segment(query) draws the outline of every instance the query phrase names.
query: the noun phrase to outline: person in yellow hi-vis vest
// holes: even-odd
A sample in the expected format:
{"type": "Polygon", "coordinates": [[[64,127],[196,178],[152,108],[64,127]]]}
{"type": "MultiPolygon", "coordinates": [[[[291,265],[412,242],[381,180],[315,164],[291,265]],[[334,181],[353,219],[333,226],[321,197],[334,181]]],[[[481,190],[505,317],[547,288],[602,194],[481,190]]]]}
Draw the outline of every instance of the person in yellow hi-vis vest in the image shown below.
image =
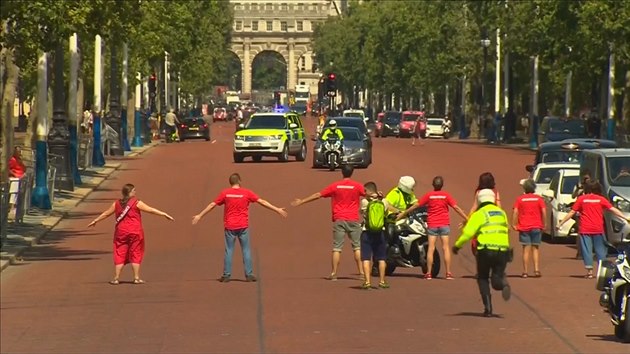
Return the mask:
{"type": "Polygon", "coordinates": [[[452,252],[456,255],[466,242],[477,236],[478,241],[476,258],[478,275],[477,282],[484,306],[484,316],[489,317],[493,316],[490,287],[490,283],[494,289],[502,292],[502,297],[507,302],[511,296],[511,289],[505,273],[507,263],[511,262],[512,252],[509,241],[509,225],[506,212],[495,204],[495,193],[490,189],[483,189],[478,192],[477,197],[479,208],[471,215],[464,228],[461,235],[453,247],[452,252]]]}

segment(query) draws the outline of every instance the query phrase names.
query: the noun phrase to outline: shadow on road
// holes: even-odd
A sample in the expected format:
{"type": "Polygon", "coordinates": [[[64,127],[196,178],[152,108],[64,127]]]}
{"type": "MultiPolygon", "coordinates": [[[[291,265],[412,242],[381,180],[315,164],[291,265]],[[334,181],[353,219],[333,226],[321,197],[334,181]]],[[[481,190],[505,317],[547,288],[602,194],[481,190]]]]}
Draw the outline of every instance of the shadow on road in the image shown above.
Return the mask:
{"type": "Polygon", "coordinates": [[[605,334],[595,334],[593,335],[586,335],[586,337],[594,340],[599,341],[613,342],[624,343],[619,339],[611,334],[603,335],[605,334]]]}
{"type": "Polygon", "coordinates": [[[93,232],[59,231],[53,230],[48,232],[45,238],[36,246],[26,250],[18,260],[17,265],[25,265],[33,262],[58,260],[67,261],[82,261],[96,259],[96,256],[111,253],[108,251],[82,250],[72,249],[64,246],[69,238],[79,237],[102,236],[100,233],[93,232]]]}
{"type": "MultiPolygon", "coordinates": [[[[448,316],[467,317],[486,317],[480,312],[460,312],[460,313],[445,315],[448,316]]],[[[496,318],[503,319],[503,316],[498,314],[494,314],[489,318],[496,318]]]]}

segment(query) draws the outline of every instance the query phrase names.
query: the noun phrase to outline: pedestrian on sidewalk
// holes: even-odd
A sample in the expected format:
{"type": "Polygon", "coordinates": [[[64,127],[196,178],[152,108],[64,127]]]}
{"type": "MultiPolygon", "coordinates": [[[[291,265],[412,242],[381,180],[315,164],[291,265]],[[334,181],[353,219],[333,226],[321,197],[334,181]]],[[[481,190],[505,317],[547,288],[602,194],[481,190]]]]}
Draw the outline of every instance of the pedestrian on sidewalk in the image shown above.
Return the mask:
{"type": "Polygon", "coordinates": [[[539,262],[539,248],[542,241],[542,232],[545,228],[546,205],[542,197],[535,194],[536,184],[532,179],[527,179],[523,184],[524,194],[518,197],[513,206],[512,225],[513,229],[519,232],[519,240],[523,248],[523,253],[522,257],[523,265],[523,269],[522,278],[527,278],[530,258],[533,258],[534,270],[535,277],[541,277],[539,262]]]}
{"type": "Polygon", "coordinates": [[[286,218],[287,214],[284,208],[277,207],[262,199],[252,191],[241,186],[241,176],[237,173],[232,173],[229,178],[230,187],[221,191],[214,201],[207,205],[207,207],[198,214],[193,217],[192,222],[193,225],[197,224],[201,218],[211,211],[217,206],[225,205],[224,210],[224,226],[225,248],[224,266],[223,273],[219,281],[228,283],[231,279],[232,259],[236,239],[238,239],[242,250],[242,254],[245,271],[246,282],[256,282],[257,280],[253,273],[253,268],[250,244],[249,221],[249,205],[252,203],[257,203],[268,209],[273,211],[286,218]]]}
{"type": "Polygon", "coordinates": [[[559,223],[557,227],[558,229],[577,212],[581,213],[578,232],[580,236],[580,242],[584,265],[587,272],[585,278],[589,279],[593,279],[593,249],[598,261],[602,261],[606,259],[608,250],[604,238],[604,218],[603,213],[605,209],[627,222],[629,220],[620,210],[614,207],[603,194],[602,187],[598,180],[589,180],[584,187],[584,194],[578,197],[571,210],[559,223]]]}
{"type": "Polygon", "coordinates": [[[489,317],[493,315],[490,286],[494,289],[502,292],[502,297],[507,302],[511,296],[511,289],[507,279],[505,270],[508,262],[510,262],[513,253],[510,248],[509,237],[509,226],[506,214],[502,209],[495,204],[496,198],[494,191],[490,189],[482,189],[477,194],[479,209],[472,214],[465,226],[460,236],[452,250],[457,255],[463,244],[477,236],[478,240],[476,260],[477,266],[477,282],[484,306],[484,316],[489,317]]]}
{"type": "Polygon", "coordinates": [[[87,225],[92,228],[99,222],[114,214],[116,218],[115,230],[113,243],[114,245],[114,258],[115,272],[114,279],[109,283],[113,285],[118,285],[121,272],[125,264],[131,263],[134,275],[133,284],[144,284],[144,282],[140,277],[140,266],[144,257],[145,247],[145,241],[144,232],[142,224],[141,212],[145,212],[165,217],[167,219],[172,221],[173,219],[169,214],[149,206],[136,198],[136,190],[134,184],[125,184],[122,189],[122,198],[113,203],[110,207],[95,219],[87,225]]]}
{"type": "Polygon", "coordinates": [[[360,250],[362,228],[361,225],[359,212],[360,206],[360,199],[366,195],[366,193],[363,185],[351,179],[354,168],[350,165],[342,165],[341,170],[343,178],[342,180],[335,182],[324,188],[321,192],[315,193],[303,199],[297,199],[291,204],[296,207],[317,200],[323,197],[332,199],[333,242],[332,257],[332,270],[328,280],[337,281],[338,267],[343,246],[345,236],[348,235],[351,241],[355,260],[360,274],[361,280],[366,280],[366,276],[363,271],[360,250]]]}
{"type": "Polygon", "coordinates": [[[397,221],[407,217],[407,215],[416,209],[423,206],[427,206],[428,215],[427,219],[428,229],[428,239],[429,243],[427,253],[427,272],[423,279],[432,280],[433,257],[436,245],[437,239],[440,238],[442,245],[446,270],[446,280],[454,279],[451,269],[451,259],[449,238],[450,230],[450,222],[449,207],[454,209],[464,220],[467,220],[467,216],[463,210],[458,206],[456,201],[449,193],[442,190],[444,183],[443,177],[437,175],[432,182],[434,190],[423,195],[417,203],[397,216],[397,221]]]}

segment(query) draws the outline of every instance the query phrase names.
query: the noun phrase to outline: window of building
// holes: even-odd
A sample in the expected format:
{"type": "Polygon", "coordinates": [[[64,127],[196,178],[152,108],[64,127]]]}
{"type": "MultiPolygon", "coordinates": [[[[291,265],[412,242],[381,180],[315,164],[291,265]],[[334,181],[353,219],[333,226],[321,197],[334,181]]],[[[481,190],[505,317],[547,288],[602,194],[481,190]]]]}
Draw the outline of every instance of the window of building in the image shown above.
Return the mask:
{"type": "Polygon", "coordinates": [[[303,80],[302,82],[301,80],[300,85],[306,85],[306,84],[303,80]]]}
{"type": "Polygon", "coordinates": [[[286,21],[282,21],[281,24],[281,31],[286,32],[288,27],[287,24],[287,22],[286,21]]]}
{"type": "Polygon", "coordinates": [[[235,29],[238,31],[242,30],[242,21],[236,21],[235,25],[235,29]]]}
{"type": "Polygon", "coordinates": [[[258,31],[258,21],[253,21],[252,24],[252,30],[254,31],[258,31]]]}
{"type": "Polygon", "coordinates": [[[289,10],[288,9],[288,7],[286,3],[282,3],[280,6],[280,10],[285,11],[289,10]]]}
{"type": "Polygon", "coordinates": [[[303,57],[301,59],[301,70],[304,71],[306,67],[306,61],[305,59],[307,58],[303,57]]]}
{"type": "Polygon", "coordinates": [[[297,6],[297,10],[299,11],[303,11],[304,9],[304,4],[302,3],[298,3],[297,6]]]}
{"type": "Polygon", "coordinates": [[[273,10],[273,4],[271,3],[267,3],[265,8],[267,9],[265,10],[273,10]]]}
{"type": "Polygon", "coordinates": [[[297,21],[297,31],[301,31],[300,32],[304,30],[303,27],[303,21],[297,21]]]}
{"type": "Polygon", "coordinates": [[[269,31],[273,31],[273,21],[266,21],[266,30],[269,31]]]}
{"type": "Polygon", "coordinates": [[[258,4],[254,3],[252,4],[251,5],[251,10],[258,11],[258,4]]]}

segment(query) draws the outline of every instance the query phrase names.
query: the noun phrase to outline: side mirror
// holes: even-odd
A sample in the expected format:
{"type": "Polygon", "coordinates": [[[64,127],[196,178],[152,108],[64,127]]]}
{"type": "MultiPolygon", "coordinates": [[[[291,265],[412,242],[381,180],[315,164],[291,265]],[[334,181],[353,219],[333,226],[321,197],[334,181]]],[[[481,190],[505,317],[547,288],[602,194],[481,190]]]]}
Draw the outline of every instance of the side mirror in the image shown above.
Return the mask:
{"type": "Polygon", "coordinates": [[[292,122],[289,126],[290,129],[295,129],[299,126],[297,124],[293,123],[292,122]]]}
{"type": "Polygon", "coordinates": [[[546,198],[552,199],[554,198],[554,194],[553,190],[549,189],[542,191],[542,196],[546,198]]]}
{"type": "Polygon", "coordinates": [[[365,117],[364,120],[366,122],[370,121],[369,120],[369,117],[365,117]]]}
{"type": "Polygon", "coordinates": [[[244,129],[245,125],[242,123],[237,126],[241,129],[244,129]]]}
{"type": "Polygon", "coordinates": [[[526,165],[525,167],[526,171],[531,173],[532,172],[534,171],[534,165],[526,165]]]}

